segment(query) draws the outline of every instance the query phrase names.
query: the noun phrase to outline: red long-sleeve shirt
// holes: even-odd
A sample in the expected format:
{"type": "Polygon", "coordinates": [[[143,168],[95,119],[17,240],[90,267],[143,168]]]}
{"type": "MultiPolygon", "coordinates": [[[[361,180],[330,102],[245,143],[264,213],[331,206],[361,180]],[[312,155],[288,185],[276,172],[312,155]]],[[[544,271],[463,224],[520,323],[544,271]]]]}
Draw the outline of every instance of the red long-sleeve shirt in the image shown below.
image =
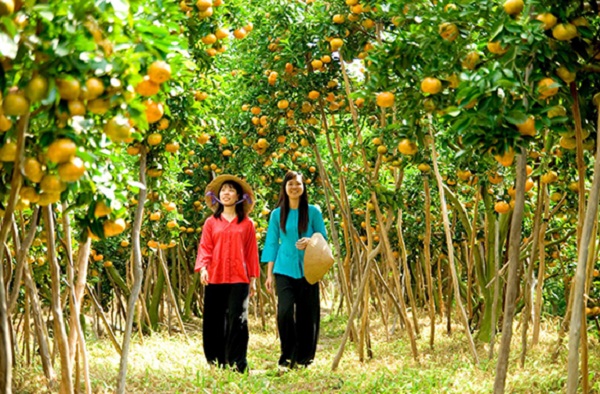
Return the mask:
{"type": "Polygon", "coordinates": [[[258,249],[254,224],[247,216],[242,222],[238,223],[237,217],[230,222],[223,218],[217,219],[212,215],[206,220],[199,245],[195,268],[195,272],[199,272],[202,268],[206,267],[209,277],[208,284],[245,283],[249,283],[251,278],[259,277],[259,268],[258,249]]]}

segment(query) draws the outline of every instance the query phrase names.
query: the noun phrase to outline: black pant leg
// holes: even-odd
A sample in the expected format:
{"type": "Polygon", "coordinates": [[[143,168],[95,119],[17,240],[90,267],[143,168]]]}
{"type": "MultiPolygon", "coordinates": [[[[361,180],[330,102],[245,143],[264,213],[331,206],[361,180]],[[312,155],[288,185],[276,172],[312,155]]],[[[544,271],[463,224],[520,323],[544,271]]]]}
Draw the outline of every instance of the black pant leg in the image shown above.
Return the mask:
{"type": "Polygon", "coordinates": [[[319,333],[320,319],[320,292],[319,283],[311,285],[304,278],[300,278],[300,295],[297,299],[296,315],[297,347],[297,363],[301,365],[309,365],[314,359],[316,351],[319,333]]]}
{"type": "Polygon", "coordinates": [[[277,298],[277,318],[281,349],[281,355],[279,361],[279,365],[289,365],[295,357],[296,343],[295,310],[295,298],[294,279],[284,275],[275,274],[277,298]]]}
{"type": "Polygon", "coordinates": [[[220,367],[225,365],[225,347],[226,329],[227,291],[228,293],[227,285],[220,285],[210,284],[205,287],[204,305],[203,326],[203,346],[206,359],[209,364],[217,363],[220,367]]]}
{"type": "Polygon", "coordinates": [[[247,351],[249,339],[248,320],[249,285],[245,283],[229,284],[230,290],[228,299],[227,326],[227,333],[225,343],[225,351],[226,363],[240,372],[244,372],[247,367],[247,351]]]}

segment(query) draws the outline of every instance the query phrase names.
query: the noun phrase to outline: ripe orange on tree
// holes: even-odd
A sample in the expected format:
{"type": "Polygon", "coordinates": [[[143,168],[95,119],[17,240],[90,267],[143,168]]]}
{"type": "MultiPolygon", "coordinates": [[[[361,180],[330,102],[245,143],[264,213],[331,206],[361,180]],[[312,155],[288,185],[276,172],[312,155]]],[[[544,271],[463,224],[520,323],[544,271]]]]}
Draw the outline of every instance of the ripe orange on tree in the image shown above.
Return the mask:
{"type": "Polygon", "coordinates": [[[393,106],[394,105],[395,97],[393,93],[389,92],[382,92],[377,95],[376,101],[377,105],[383,108],[388,108],[393,106]]]}
{"type": "Polygon", "coordinates": [[[546,77],[539,81],[538,86],[538,91],[541,99],[545,99],[553,96],[558,93],[559,88],[556,81],[552,78],[546,77]]]}
{"type": "Polygon", "coordinates": [[[25,89],[25,96],[32,102],[36,102],[41,100],[48,96],[48,79],[38,74],[31,79],[28,83],[25,89]]]}
{"type": "Polygon", "coordinates": [[[402,139],[398,144],[398,151],[403,154],[411,156],[416,154],[418,151],[418,146],[412,141],[408,139],[402,139]]]}
{"type": "Polygon", "coordinates": [[[442,37],[443,39],[451,42],[455,40],[458,36],[459,32],[458,28],[454,23],[444,22],[446,23],[442,23],[439,27],[439,33],[442,37]]]}
{"type": "Polygon", "coordinates": [[[495,155],[494,157],[502,166],[507,167],[511,166],[514,160],[515,154],[514,149],[510,148],[501,154],[495,155]]]}
{"type": "Polygon", "coordinates": [[[529,116],[526,121],[522,123],[517,125],[517,127],[521,135],[526,136],[536,136],[535,119],[533,116],[529,116]]]}
{"type": "Polygon", "coordinates": [[[74,182],[79,180],[84,174],[86,170],[84,163],[82,159],[78,157],[73,157],[68,161],[64,163],[59,165],[58,169],[58,173],[62,181],[67,182],[74,182]]]}
{"type": "Polygon", "coordinates": [[[111,213],[112,213],[112,209],[108,206],[106,204],[104,201],[101,200],[97,202],[96,203],[94,207],[94,216],[95,218],[99,218],[107,216],[111,213]]]}
{"type": "Polygon", "coordinates": [[[49,161],[56,164],[60,164],[69,161],[75,154],[77,150],[77,146],[71,139],[65,138],[60,138],[51,143],[48,148],[46,156],[49,161]]]}
{"type": "Polygon", "coordinates": [[[155,146],[161,143],[162,141],[162,135],[159,133],[153,133],[149,135],[148,134],[147,140],[149,145],[154,146],[155,146]]]}
{"type": "Polygon", "coordinates": [[[522,11],[524,7],[524,3],[523,0],[506,0],[503,5],[503,7],[506,13],[512,16],[517,15],[522,11]]]}
{"type": "Polygon", "coordinates": [[[20,92],[11,92],[4,97],[2,104],[2,109],[5,115],[12,116],[21,116],[26,114],[29,110],[29,100],[20,92]]]}
{"type": "Polygon", "coordinates": [[[146,107],[146,116],[148,123],[154,123],[160,120],[164,114],[164,108],[162,103],[151,100],[146,100],[144,103],[146,107]]]}
{"type": "Polygon", "coordinates": [[[24,160],[23,167],[24,174],[26,178],[35,183],[39,183],[41,180],[44,174],[42,167],[42,165],[39,161],[34,158],[29,157],[24,160]]]}
{"type": "Polygon", "coordinates": [[[497,201],[494,205],[494,210],[498,213],[502,214],[507,213],[509,212],[511,208],[509,204],[507,202],[503,201],[497,201]]]}
{"type": "Polygon", "coordinates": [[[120,116],[115,116],[108,121],[104,127],[104,133],[109,137],[111,141],[116,142],[122,142],[130,138],[132,130],[131,126],[127,118],[120,116]]]}
{"type": "Polygon", "coordinates": [[[105,221],[103,224],[104,235],[107,237],[111,237],[122,233],[126,228],[126,222],[121,218],[117,218],[119,219],[105,221]]]}
{"type": "Polygon", "coordinates": [[[439,93],[442,89],[442,85],[440,80],[434,77],[425,77],[421,83],[421,89],[424,93],[435,94],[439,93]]]}
{"type": "Polygon", "coordinates": [[[138,83],[135,88],[135,91],[142,96],[147,97],[157,94],[160,90],[160,86],[156,83],[152,81],[147,74],[143,79],[143,80],[138,83]]]}
{"type": "Polygon", "coordinates": [[[576,37],[577,37],[578,33],[576,26],[570,23],[562,23],[564,24],[559,24],[555,26],[552,30],[552,34],[554,38],[560,41],[567,41],[571,40],[576,37]]]}
{"type": "Polygon", "coordinates": [[[551,13],[546,12],[541,14],[537,15],[536,19],[541,22],[542,22],[542,27],[544,30],[548,30],[552,28],[556,25],[557,21],[557,18],[551,13]]]}

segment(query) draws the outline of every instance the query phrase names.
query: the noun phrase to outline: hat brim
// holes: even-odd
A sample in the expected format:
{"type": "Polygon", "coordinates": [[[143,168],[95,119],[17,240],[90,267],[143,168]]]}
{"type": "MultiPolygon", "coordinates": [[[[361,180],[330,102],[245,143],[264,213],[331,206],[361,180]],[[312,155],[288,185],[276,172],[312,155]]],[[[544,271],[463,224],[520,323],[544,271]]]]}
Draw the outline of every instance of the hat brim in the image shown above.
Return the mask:
{"type": "Polygon", "coordinates": [[[314,233],[311,237],[309,242],[305,250],[304,261],[304,276],[311,285],[321,280],[334,263],[332,252],[327,242],[321,233],[314,233]]]}
{"type": "Polygon", "coordinates": [[[248,194],[252,202],[244,201],[243,204],[244,211],[247,215],[251,212],[254,206],[254,195],[252,189],[248,183],[236,176],[227,174],[223,174],[213,179],[207,186],[205,190],[205,201],[208,207],[214,212],[218,208],[219,202],[213,202],[212,196],[207,194],[211,192],[218,197],[222,185],[227,181],[233,181],[240,185],[244,194],[248,194]]]}

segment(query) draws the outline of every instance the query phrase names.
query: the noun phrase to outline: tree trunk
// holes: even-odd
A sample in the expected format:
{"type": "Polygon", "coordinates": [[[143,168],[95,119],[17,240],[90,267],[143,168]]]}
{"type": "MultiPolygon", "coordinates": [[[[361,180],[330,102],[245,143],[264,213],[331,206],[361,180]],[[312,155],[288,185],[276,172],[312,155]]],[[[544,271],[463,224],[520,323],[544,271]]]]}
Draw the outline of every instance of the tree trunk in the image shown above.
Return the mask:
{"type": "Polygon", "coordinates": [[[128,300],[127,310],[126,325],[123,340],[119,372],[117,380],[117,394],[124,394],[126,386],[126,376],[129,350],[134,318],[135,320],[135,308],[141,288],[143,280],[143,275],[142,260],[140,242],[140,234],[147,192],[146,185],[146,148],[142,147],[140,154],[140,171],[139,175],[140,179],[140,187],[131,237],[132,242],[133,264],[133,283],[130,296],[128,300]]]}
{"type": "Polygon", "coordinates": [[[586,280],[586,267],[588,258],[589,250],[588,246],[590,242],[597,215],[600,190],[600,106],[598,106],[597,134],[595,159],[593,180],[587,207],[585,211],[585,218],[581,235],[580,247],[578,249],[578,259],[574,283],[572,309],[569,332],[568,372],[567,385],[567,394],[576,393],[579,379],[579,350],[584,303],[583,298],[586,280]]]}
{"type": "Polygon", "coordinates": [[[54,335],[60,356],[61,369],[60,393],[71,393],[74,391],[72,379],[72,365],[69,353],[68,343],[63,316],[61,296],[61,276],[60,267],[56,258],[55,241],[55,228],[53,215],[52,204],[43,208],[43,215],[47,236],[47,250],[48,262],[50,266],[51,278],[52,300],[51,306],[54,323],[54,335]]]}
{"type": "MultiPolygon", "coordinates": [[[[20,117],[17,126],[17,149],[11,181],[10,193],[2,221],[0,227],[0,389],[2,393],[8,394],[12,393],[12,365],[13,363],[11,350],[12,344],[7,306],[7,298],[3,266],[6,242],[9,232],[12,227],[13,216],[22,181],[21,166],[23,155],[25,140],[25,134],[28,128],[30,114],[28,113],[20,117]]],[[[8,260],[8,267],[12,263],[8,260]]]]}
{"type": "Polygon", "coordinates": [[[475,365],[479,363],[478,356],[470,330],[469,324],[465,309],[464,309],[461,298],[459,282],[454,261],[454,256],[451,231],[448,219],[448,211],[445,196],[442,177],[439,171],[437,160],[437,153],[435,147],[435,142],[432,129],[430,128],[429,133],[432,140],[430,144],[433,167],[437,182],[440,199],[443,223],[446,236],[446,240],[448,251],[448,264],[450,269],[451,277],[457,304],[463,323],[465,331],[465,335],[468,339],[469,345],[475,365]]]}
{"type": "Polygon", "coordinates": [[[520,243],[524,205],[526,173],[526,166],[527,152],[522,148],[518,155],[516,173],[516,190],[515,203],[512,216],[512,221],[510,229],[509,248],[509,263],[506,292],[502,334],[496,370],[496,376],[494,384],[494,394],[504,393],[509,360],[510,346],[512,335],[512,330],[515,308],[515,302],[519,285],[520,243]]]}

